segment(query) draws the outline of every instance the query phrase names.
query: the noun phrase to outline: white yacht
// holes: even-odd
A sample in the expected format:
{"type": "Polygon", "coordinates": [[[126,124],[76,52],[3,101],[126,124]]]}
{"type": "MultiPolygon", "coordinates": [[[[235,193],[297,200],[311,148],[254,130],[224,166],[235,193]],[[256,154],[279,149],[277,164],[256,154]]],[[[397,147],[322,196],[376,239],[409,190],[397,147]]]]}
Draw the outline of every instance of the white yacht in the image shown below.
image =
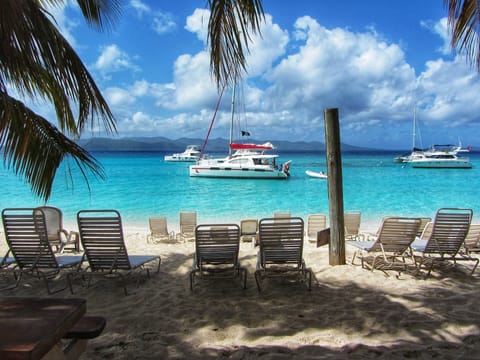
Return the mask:
{"type": "Polygon", "coordinates": [[[188,145],[183,153],[175,153],[172,155],[168,155],[164,156],[164,161],[171,162],[195,162],[199,160],[201,154],[201,150],[199,145],[188,145]]]}
{"type": "Polygon", "coordinates": [[[243,178],[266,179],[287,179],[289,176],[290,160],[283,164],[277,164],[278,155],[274,154],[267,154],[266,151],[275,149],[271,143],[267,143],[260,145],[256,144],[230,143],[230,149],[236,151],[232,154],[224,158],[214,159],[201,159],[194,165],[190,165],[190,177],[197,177],[226,178],[243,178]]]}
{"type": "Polygon", "coordinates": [[[414,156],[408,161],[410,165],[414,168],[456,168],[469,169],[473,167],[468,157],[460,157],[455,153],[443,152],[445,153],[423,154],[419,154],[414,156]]]}

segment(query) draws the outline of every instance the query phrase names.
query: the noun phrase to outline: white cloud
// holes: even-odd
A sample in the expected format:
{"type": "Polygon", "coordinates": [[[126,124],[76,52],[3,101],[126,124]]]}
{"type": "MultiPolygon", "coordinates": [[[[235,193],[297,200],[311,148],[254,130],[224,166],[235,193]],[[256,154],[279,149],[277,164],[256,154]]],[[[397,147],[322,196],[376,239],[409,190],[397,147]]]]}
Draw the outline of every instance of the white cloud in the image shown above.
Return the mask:
{"type": "Polygon", "coordinates": [[[135,101],[135,97],[127,90],[116,87],[112,87],[106,89],[103,93],[110,107],[116,108],[120,107],[124,107],[133,104],[135,101]]]}
{"type": "Polygon", "coordinates": [[[101,49],[101,53],[96,62],[94,66],[95,68],[105,75],[110,73],[115,72],[127,70],[139,71],[139,68],[132,62],[130,57],[127,53],[122,51],[117,45],[113,44],[111,45],[105,46],[101,49]]]}
{"type": "Polygon", "coordinates": [[[151,7],[140,0],[130,0],[130,6],[134,8],[138,17],[141,18],[147,17],[146,18],[150,19],[152,28],[156,33],[161,34],[167,33],[171,31],[176,28],[176,24],[174,18],[172,14],[158,10],[152,10],[151,7]]]}
{"type": "Polygon", "coordinates": [[[191,32],[196,34],[199,40],[206,44],[208,35],[208,23],[210,15],[210,11],[205,9],[195,9],[193,14],[187,17],[185,29],[191,32]]]}
{"type": "Polygon", "coordinates": [[[462,57],[457,57],[454,61],[434,60],[428,62],[426,69],[418,78],[419,95],[421,96],[420,107],[422,112],[424,121],[447,127],[460,127],[470,122],[474,122],[478,121],[477,116],[472,116],[472,114],[480,114],[480,103],[478,100],[478,93],[480,93],[480,79],[479,75],[466,65],[466,60],[462,57]]]}
{"type": "Polygon", "coordinates": [[[130,6],[134,8],[136,11],[138,16],[140,16],[140,17],[151,12],[151,8],[146,4],[140,0],[131,0],[130,2],[130,6]]]}
{"type": "Polygon", "coordinates": [[[346,121],[365,121],[375,118],[387,108],[392,112],[400,111],[405,104],[397,100],[411,93],[415,79],[414,70],[406,63],[404,53],[398,45],[387,43],[377,38],[376,33],[354,33],[341,28],[327,29],[310,17],[301,17],[296,22],[295,40],[298,40],[299,50],[285,58],[269,73],[267,77],[271,84],[265,97],[269,99],[269,106],[273,109],[287,108],[298,114],[297,120],[308,127],[308,120],[321,114],[323,109],[329,107],[337,107],[342,109],[342,115],[346,121]]]}

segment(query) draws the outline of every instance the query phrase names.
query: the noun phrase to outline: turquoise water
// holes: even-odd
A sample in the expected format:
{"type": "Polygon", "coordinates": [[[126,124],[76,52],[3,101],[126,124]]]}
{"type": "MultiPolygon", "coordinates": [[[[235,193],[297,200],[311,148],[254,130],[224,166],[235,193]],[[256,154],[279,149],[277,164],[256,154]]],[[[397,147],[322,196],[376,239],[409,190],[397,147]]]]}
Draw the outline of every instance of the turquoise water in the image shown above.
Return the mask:
{"type": "MultiPolygon", "coordinates": [[[[146,227],[150,215],[166,215],[170,224],[177,225],[180,210],[197,210],[199,222],[239,221],[244,218],[259,218],[272,216],[273,212],[279,210],[288,210],[295,216],[307,217],[311,213],[328,213],[327,181],[306,177],[305,170],[326,170],[325,154],[281,154],[281,162],[292,159],[290,180],[218,179],[190,178],[188,174],[188,163],[166,163],[162,160],[165,153],[155,152],[111,152],[113,153],[93,153],[104,167],[107,175],[106,181],[90,179],[90,192],[83,180],[78,176],[72,189],[63,170],[59,172],[49,204],[59,207],[63,210],[66,222],[74,223],[76,212],[82,209],[118,209],[126,225],[146,227]]],[[[439,207],[468,207],[473,209],[475,218],[480,220],[480,198],[477,190],[480,184],[480,154],[469,154],[474,167],[470,170],[458,169],[414,169],[393,163],[394,153],[371,153],[357,154],[347,153],[342,155],[345,210],[357,210],[362,212],[362,223],[378,223],[382,217],[387,215],[410,216],[432,216],[439,207]]],[[[32,195],[28,186],[8,170],[2,169],[0,176],[0,207],[31,207],[44,204],[32,195]]]]}

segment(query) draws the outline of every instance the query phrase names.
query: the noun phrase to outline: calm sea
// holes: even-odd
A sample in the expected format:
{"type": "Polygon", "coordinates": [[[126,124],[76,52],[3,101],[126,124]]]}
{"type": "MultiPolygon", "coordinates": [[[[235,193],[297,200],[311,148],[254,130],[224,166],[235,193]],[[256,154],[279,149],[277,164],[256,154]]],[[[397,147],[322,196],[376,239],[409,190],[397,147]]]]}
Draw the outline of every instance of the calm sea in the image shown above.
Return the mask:
{"type": "MultiPolygon", "coordinates": [[[[290,180],[218,179],[190,178],[188,172],[189,163],[167,163],[163,161],[164,152],[111,152],[94,154],[104,167],[107,177],[106,181],[90,179],[90,191],[80,176],[76,176],[73,188],[63,170],[59,171],[49,204],[63,209],[66,223],[75,224],[75,213],[82,209],[116,209],[121,212],[124,223],[132,227],[148,228],[148,217],[155,215],[166,215],[171,226],[177,226],[180,210],[197,210],[199,223],[229,221],[238,222],[244,218],[271,217],[274,211],[287,210],[294,216],[306,217],[312,213],[329,213],[327,181],[306,177],[305,170],[326,170],[325,154],[281,154],[281,162],[292,160],[290,180]]],[[[480,221],[480,154],[469,153],[474,168],[469,170],[459,169],[415,169],[394,163],[393,158],[398,153],[342,153],[344,197],[344,209],[362,211],[362,224],[377,225],[382,217],[387,215],[410,216],[433,216],[439,207],[467,207],[473,209],[476,223],[480,221]]],[[[42,201],[31,194],[29,186],[3,167],[0,174],[0,207],[30,207],[42,205],[42,201]]]]}

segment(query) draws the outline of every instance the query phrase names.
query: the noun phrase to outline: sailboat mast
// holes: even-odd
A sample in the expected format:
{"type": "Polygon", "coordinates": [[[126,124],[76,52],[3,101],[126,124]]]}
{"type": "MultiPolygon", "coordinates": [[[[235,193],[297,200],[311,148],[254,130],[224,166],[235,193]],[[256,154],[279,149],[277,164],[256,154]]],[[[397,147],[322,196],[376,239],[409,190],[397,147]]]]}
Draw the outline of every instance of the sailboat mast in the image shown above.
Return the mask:
{"type": "Polygon", "coordinates": [[[235,106],[236,86],[234,83],[232,94],[231,105],[231,122],[230,126],[229,143],[229,155],[231,155],[232,154],[232,150],[230,146],[233,142],[233,126],[234,122],[235,106]]]}
{"type": "Polygon", "coordinates": [[[415,148],[416,130],[416,104],[414,105],[413,122],[413,130],[412,135],[413,133],[412,144],[412,152],[415,148]]]}

